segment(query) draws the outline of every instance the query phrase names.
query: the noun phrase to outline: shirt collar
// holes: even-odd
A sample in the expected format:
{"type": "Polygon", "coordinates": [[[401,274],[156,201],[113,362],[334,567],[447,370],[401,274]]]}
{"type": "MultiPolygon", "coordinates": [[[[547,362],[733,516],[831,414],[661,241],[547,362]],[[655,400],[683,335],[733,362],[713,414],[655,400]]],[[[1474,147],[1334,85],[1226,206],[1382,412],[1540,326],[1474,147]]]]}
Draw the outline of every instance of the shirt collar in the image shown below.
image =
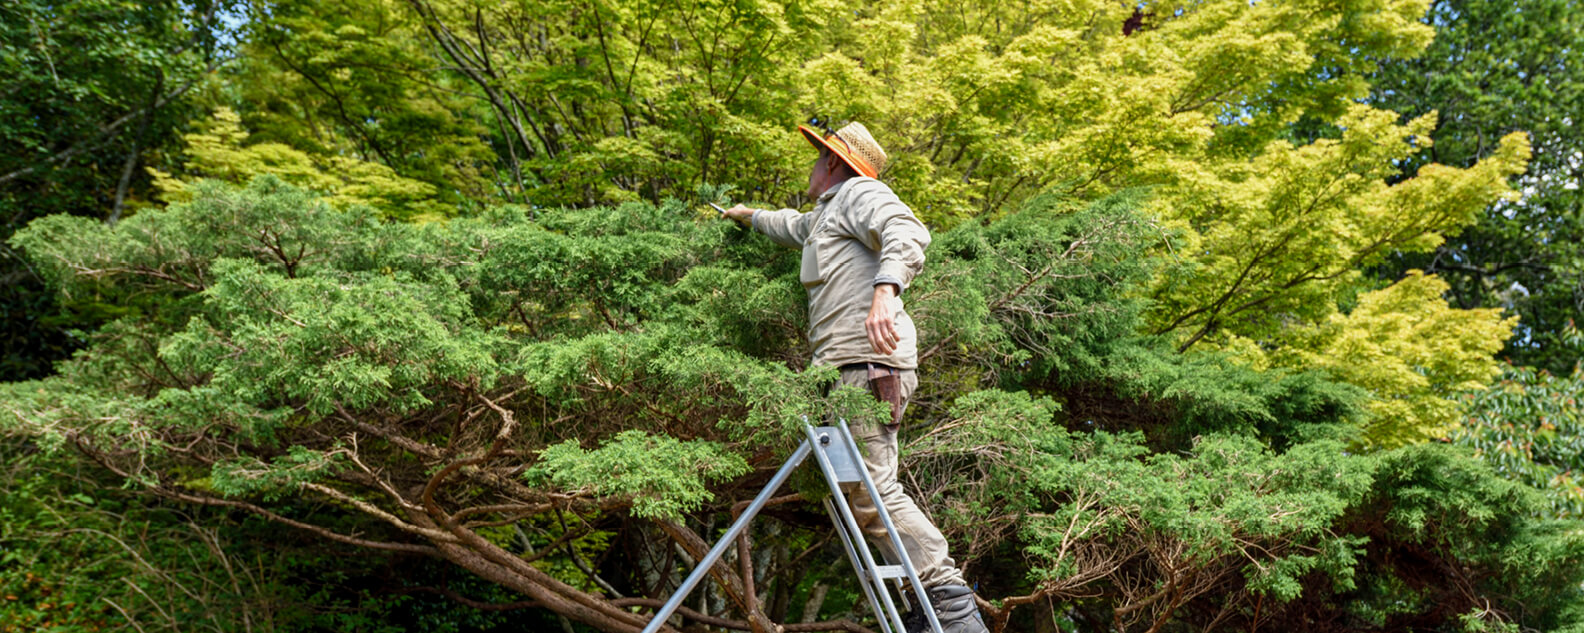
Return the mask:
{"type": "Polygon", "coordinates": [[[847,179],[831,187],[818,197],[817,203],[823,203],[827,202],[837,194],[851,179],[847,179]]]}

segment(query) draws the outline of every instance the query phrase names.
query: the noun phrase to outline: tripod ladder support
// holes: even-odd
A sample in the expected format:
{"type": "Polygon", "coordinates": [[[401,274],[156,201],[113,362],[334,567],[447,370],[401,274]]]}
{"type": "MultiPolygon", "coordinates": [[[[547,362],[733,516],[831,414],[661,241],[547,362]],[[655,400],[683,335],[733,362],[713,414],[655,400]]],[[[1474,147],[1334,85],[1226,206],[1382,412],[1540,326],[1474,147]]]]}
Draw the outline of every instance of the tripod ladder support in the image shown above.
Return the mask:
{"type": "Polygon", "coordinates": [[[812,453],[832,494],[823,502],[883,633],[905,633],[900,611],[887,586],[886,580],[895,580],[899,592],[906,585],[913,590],[915,608],[922,610],[931,633],[943,633],[938,619],[892,519],[881,500],[881,495],[863,460],[857,444],[845,420],[838,420],[838,426],[815,427],[803,416],[806,438],[775,474],[771,480],[695,568],[672,596],[651,619],[643,633],[656,633],[697,586],[795,469],[812,453]],[[858,484],[869,497],[898,560],[882,565],[876,563],[847,499],[843,484],[858,484]]]}

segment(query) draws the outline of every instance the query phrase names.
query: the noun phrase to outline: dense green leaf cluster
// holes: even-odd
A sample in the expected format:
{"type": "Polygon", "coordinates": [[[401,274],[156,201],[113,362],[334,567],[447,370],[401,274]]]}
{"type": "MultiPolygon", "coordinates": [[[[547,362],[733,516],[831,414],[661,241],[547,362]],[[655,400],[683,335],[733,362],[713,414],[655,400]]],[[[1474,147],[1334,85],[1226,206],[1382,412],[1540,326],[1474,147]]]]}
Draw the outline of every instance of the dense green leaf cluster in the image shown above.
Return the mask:
{"type": "Polygon", "coordinates": [[[666,518],[697,510],[704,501],[711,500],[710,486],[746,474],[748,465],[740,456],[723,451],[719,445],[704,443],[686,443],[667,436],[651,436],[636,430],[620,432],[593,451],[583,451],[576,440],[567,440],[544,449],[537,467],[523,475],[531,481],[548,479],[549,485],[565,490],[591,490],[598,496],[633,497],[632,514],[643,518],[666,518]]]}
{"type": "Polygon", "coordinates": [[[1469,419],[1452,434],[1453,442],[1468,447],[1509,477],[1545,491],[1549,515],[1573,518],[1584,516],[1584,491],[1578,476],[1584,465],[1584,408],[1579,403],[1584,397],[1584,375],[1577,369],[1570,375],[1556,376],[1531,368],[1516,366],[1508,368],[1501,381],[1490,389],[1468,394],[1467,408],[1469,419]]]}

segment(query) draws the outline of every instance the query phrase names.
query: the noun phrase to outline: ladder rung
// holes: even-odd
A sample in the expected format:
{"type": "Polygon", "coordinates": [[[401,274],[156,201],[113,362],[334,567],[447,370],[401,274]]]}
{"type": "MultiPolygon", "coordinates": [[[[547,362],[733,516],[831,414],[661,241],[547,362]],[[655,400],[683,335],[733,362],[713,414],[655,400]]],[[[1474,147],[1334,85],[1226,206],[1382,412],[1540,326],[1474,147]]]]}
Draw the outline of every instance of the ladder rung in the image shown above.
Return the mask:
{"type": "Polygon", "coordinates": [[[882,580],[906,577],[906,572],[901,565],[881,565],[876,567],[876,575],[882,580]]]}

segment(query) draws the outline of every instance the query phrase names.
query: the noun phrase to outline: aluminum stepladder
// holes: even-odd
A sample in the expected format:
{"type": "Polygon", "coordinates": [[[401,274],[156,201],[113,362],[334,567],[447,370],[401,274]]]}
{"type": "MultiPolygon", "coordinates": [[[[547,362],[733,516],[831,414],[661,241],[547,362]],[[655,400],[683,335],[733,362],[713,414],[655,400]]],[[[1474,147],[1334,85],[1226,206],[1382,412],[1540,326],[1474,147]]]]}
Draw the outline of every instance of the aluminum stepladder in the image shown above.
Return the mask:
{"type": "Polygon", "coordinates": [[[839,418],[837,426],[813,427],[805,415],[803,421],[807,437],[775,474],[771,480],[695,568],[678,589],[653,617],[643,632],[656,633],[734,543],[741,533],[798,466],[812,453],[831,492],[824,503],[883,633],[905,633],[901,613],[887,586],[886,580],[896,581],[899,592],[905,580],[912,589],[916,608],[923,610],[932,633],[943,633],[937,616],[889,514],[881,502],[878,489],[868,472],[846,421],[839,418]],[[871,498],[899,560],[895,564],[877,565],[847,501],[841,484],[861,483],[863,489],[871,498]]]}

